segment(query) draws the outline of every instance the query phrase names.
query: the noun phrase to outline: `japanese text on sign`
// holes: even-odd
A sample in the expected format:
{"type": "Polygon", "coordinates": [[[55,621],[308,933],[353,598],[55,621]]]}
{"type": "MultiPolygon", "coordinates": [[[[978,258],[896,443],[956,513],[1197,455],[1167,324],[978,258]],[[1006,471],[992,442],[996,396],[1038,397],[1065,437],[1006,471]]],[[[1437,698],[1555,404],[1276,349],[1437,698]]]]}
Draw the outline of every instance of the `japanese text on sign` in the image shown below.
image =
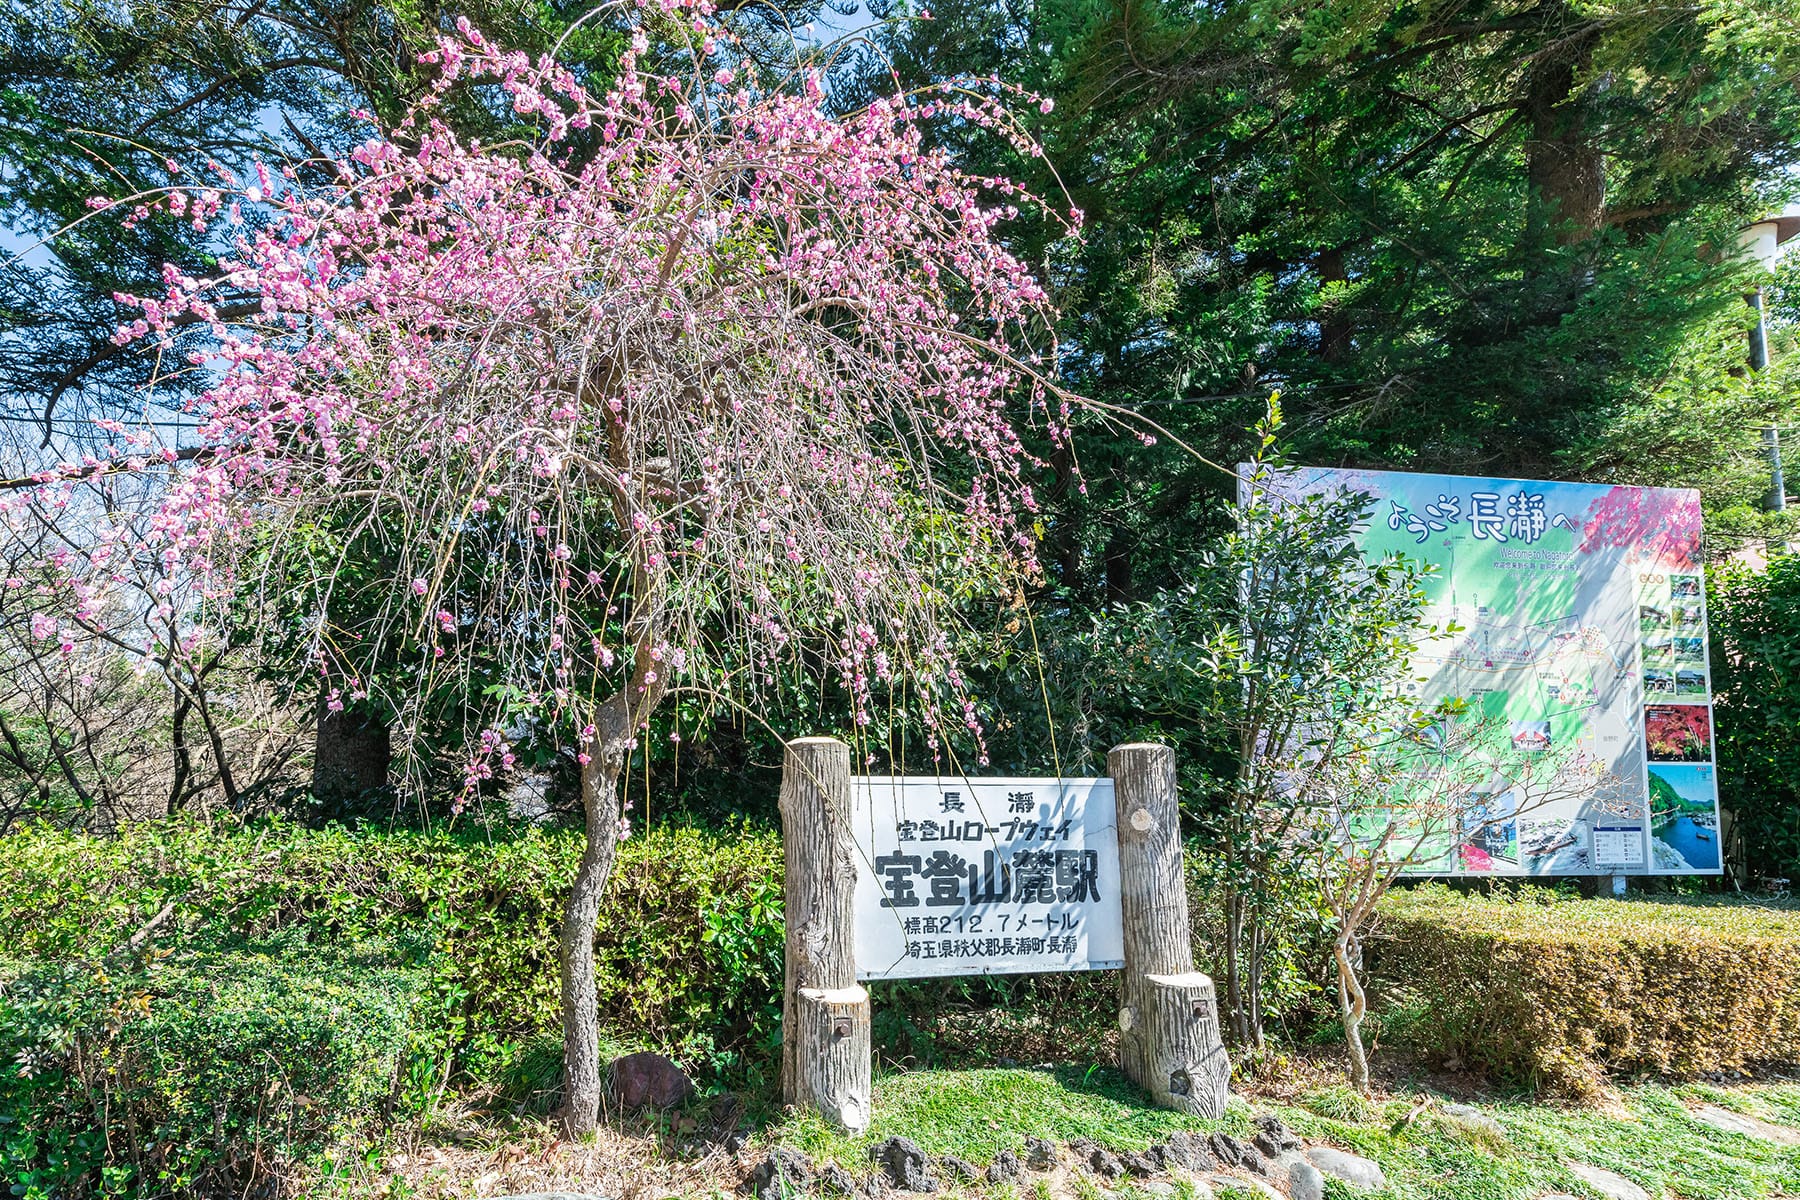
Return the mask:
{"type": "Polygon", "coordinates": [[[859,855],[856,900],[858,976],[867,979],[1099,969],[1119,967],[1123,955],[1118,896],[1118,855],[1112,782],[1105,779],[938,779],[926,777],[868,777],[853,781],[853,827],[859,855]]]}

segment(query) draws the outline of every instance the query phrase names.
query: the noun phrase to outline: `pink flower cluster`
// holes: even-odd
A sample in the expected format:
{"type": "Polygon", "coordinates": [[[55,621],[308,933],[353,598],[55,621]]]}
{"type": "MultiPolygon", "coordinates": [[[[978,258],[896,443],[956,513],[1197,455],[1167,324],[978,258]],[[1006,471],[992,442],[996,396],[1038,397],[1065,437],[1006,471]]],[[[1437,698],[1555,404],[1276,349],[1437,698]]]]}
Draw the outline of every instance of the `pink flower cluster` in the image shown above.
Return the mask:
{"type": "Polygon", "coordinates": [[[524,711],[580,729],[608,688],[629,690],[638,716],[674,687],[740,695],[766,685],[785,662],[825,664],[867,716],[878,688],[904,682],[936,725],[979,727],[953,654],[957,601],[1032,568],[1032,466],[1015,419],[1065,438],[1070,397],[1055,385],[1054,315],[1045,291],[999,237],[1007,220],[1047,206],[1006,179],[970,176],[924,136],[924,122],[944,118],[993,130],[1036,154],[993,80],[944,85],[832,117],[816,72],[770,80],[728,55],[733,40],[705,0],[657,0],[693,31],[696,71],[684,79],[641,72],[639,33],[611,92],[593,97],[554,60],[498,51],[467,25],[424,58],[441,72],[434,90],[392,138],[373,134],[336,166],[336,186],[309,192],[290,174],[175,186],[153,202],[199,227],[233,221],[235,249],[210,279],[167,270],[163,295],[119,298],[136,312],[118,336],[164,352],[196,324],[211,335],[186,365],[215,379],[192,404],[205,450],[177,469],[143,439],[121,436],[117,456],[47,472],[33,503],[119,471],[167,476],[151,512],[93,538],[72,579],[93,587],[142,562],[215,598],[265,585],[297,515],[332,529],[381,532],[393,582],[379,615],[350,638],[332,627],[332,572],[309,580],[317,659],[324,679],[367,679],[378,647],[418,651],[417,694],[460,668],[505,702],[479,717],[471,788],[512,752],[497,730],[524,711]],[[453,87],[496,84],[540,135],[528,145],[487,146],[461,140],[435,113],[453,87]],[[249,204],[273,220],[240,224],[249,204]]]}

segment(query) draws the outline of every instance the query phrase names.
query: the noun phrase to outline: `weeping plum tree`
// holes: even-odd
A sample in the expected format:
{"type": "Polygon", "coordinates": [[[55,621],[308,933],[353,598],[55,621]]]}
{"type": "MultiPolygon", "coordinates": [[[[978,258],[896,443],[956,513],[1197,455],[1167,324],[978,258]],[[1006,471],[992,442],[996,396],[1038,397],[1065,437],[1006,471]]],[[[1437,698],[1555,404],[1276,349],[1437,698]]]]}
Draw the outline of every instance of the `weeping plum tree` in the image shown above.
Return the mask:
{"type": "Polygon", "coordinates": [[[909,695],[941,738],[976,723],[951,651],[955,601],[974,586],[1032,570],[1030,460],[1010,412],[1064,436],[1069,398],[1053,385],[1052,313],[1044,290],[998,240],[997,228],[1025,206],[1048,208],[1003,179],[969,177],[920,137],[920,121],[941,116],[990,128],[1032,152],[995,84],[976,81],[878,101],[847,117],[826,116],[816,73],[769,80],[742,66],[705,0],[668,0],[641,21],[675,22],[699,68],[688,78],[640,70],[641,28],[608,95],[592,96],[551,59],[499,52],[468,27],[426,57],[440,72],[434,91],[388,136],[373,130],[322,189],[302,190],[292,172],[173,174],[167,188],[111,205],[130,222],[159,207],[216,232],[233,248],[207,279],[167,269],[164,295],[119,298],[136,310],[119,335],[159,357],[158,370],[206,373],[193,444],[165,450],[123,425],[112,453],[61,466],[14,493],[13,512],[94,512],[67,494],[149,474],[162,482],[143,516],[90,527],[58,561],[78,622],[100,624],[98,597],[127,575],[159,572],[171,591],[219,604],[279,585],[284,605],[314,614],[309,647],[333,705],[383,687],[368,664],[400,647],[423,665],[409,689],[379,697],[406,721],[433,686],[459,675],[482,704],[464,767],[467,790],[510,765],[521,738],[559,732],[578,753],[587,839],[559,935],[568,1129],[592,1130],[600,1101],[592,933],[628,808],[619,780],[652,709],[683,688],[743,704],[783,670],[811,670],[845,690],[863,720],[881,692],[909,695]],[[356,631],[330,625],[335,570],[319,568],[309,530],[381,542],[386,598],[356,631]],[[501,101],[538,133],[504,146],[461,141],[432,113],[459,86],[501,101]],[[223,293],[256,295],[258,315],[229,324],[216,304],[223,293]],[[306,543],[309,567],[283,570],[284,548],[306,543]]]}

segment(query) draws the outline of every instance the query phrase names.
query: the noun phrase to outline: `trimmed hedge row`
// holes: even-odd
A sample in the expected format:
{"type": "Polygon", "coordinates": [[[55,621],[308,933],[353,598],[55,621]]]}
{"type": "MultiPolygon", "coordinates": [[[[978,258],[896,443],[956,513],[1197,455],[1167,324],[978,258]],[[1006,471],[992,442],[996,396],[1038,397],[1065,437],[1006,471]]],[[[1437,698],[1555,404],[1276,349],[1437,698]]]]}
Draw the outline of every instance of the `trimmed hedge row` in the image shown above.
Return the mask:
{"type": "MultiPolygon", "coordinates": [[[[172,901],[176,911],[153,932],[155,947],[182,954],[294,935],[315,946],[355,946],[374,939],[400,945],[427,975],[434,1005],[452,1025],[460,1062],[477,1070],[516,1057],[523,1042],[558,1028],[557,940],[562,904],[580,859],[579,837],[569,831],[469,832],[312,829],[278,821],[235,831],[184,823],[150,823],[105,839],[39,827],[12,833],[0,858],[0,917],[10,930],[6,953],[28,961],[95,960],[126,942],[134,931],[172,901]]],[[[770,830],[744,827],[721,831],[669,828],[624,843],[597,930],[597,990],[604,1021],[710,1067],[775,1033],[781,970],[780,839],[770,830]]]]}
{"type": "Polygon", "coordinates": [[[1719,900],[1574,900],[1536,889],[1483,897],[1427,884],[1392,894],[1384,901],[1382,935],[1370,962],[1373,981],[1388,1010],[1413,1010],[1409,1028],[1421,1047],[1455,1055],[1502,1078],[1579,1096],[1593,1092],[1606,1072],[1684,1075],[1800,1061],[1800,911],[1719,900]]]}
{"type": "MultiPolygon", "coordinates": [[[[298,1163],[325,1170],[324,1151],[346,1154],[397,1116],[426,1112],[446,1088],[493,1089],[546,1104],[559,1079],[557,925],[582,849],[571,831],[460,832],[311,829],[280,822],[242,829],[156,822],[104,839],[37,826],[0,839],[0,927],[8,931],[0,969],[0,1193],[33,1196],[247,1195],[298,1163]]],[[[596,987],[604,1022],[626,1038],[667,1048],[709,1077],[724,1073],[755,1085],[777,1034],[782,960],[779,839],[766,830],[667,828],[625,844],[596,936],[596,987]]]]}
{"type": "Polygon", "coordinates": [[[311,952],[298,958],[277,946],[274,953],[246,951],[154,960],[140,967],[62,959],[0,971],[0,1187],[27,1200],[79,1195],[237,1196],[326,1149],[367,1139],[399,1108],[418,1105],[434,1081],[432,1047],[421,1039],[421,977],[396,965],[382,948],[356,953],[311,952]]]}
{"type": "MultiPolygon", "coordinates": [[[[238,830],[159,821],[105,839],[42,827],[15,830],[0,855],[0,923],[11,935],[1,952],[32,960],[99,959],[173,901],[174,914],[155,930],[151,946],[176,955],[284,936],[324,948],[381,940],[406,948],[406,961],[424,973],[429,1000],[462,1082],[526,1092],[554,1086],[559,1073],[556,929],[581,850],[578,831],[558,829],[447,832],[304,827],[278,821],[238,830]]],[[[668,1051],[704,1078],[763,1091],[777,1063],[783,944],[780,838],[772,828],[753,825],[708,829],[664,825],[626,841],[603,907],[596,938],[596,986],[603,1025],[623,1040],[668,1051]]],[[[877,986],[877,1049],[894,1062],[927,1063],[951,1053],[961,1062],[1106,1057],[1116,1034],[1113,977],[1106,974],[921,981],[877,986]]],[[[1196,860],[1191,873],[1198,888],[1204,873],[1196,860]]]]}

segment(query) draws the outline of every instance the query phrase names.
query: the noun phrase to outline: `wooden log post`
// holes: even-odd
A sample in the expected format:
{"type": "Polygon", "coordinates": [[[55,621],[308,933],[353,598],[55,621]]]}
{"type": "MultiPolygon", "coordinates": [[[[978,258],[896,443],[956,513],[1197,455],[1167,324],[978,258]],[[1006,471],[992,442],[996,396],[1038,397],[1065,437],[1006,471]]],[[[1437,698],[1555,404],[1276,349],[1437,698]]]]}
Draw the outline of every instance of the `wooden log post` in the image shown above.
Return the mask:
{"type": "Polygon", "coordinates": [[[779,805],[783,824],[785,868],[785,973],[781,1077],[784,1103],[812,1107],[846,1130],[859,1133],[869,1124],[872,1095],[871,1009],[867,991],[856,982],[854,946],[855,847],[851,830],[850,753],[847,744],[832,738],[806,738],[787,743],[779,805]]]}
{"type": "Polygon", "coordinates": [[[1230,1064],[1222,1044],[1213,982],[1194,967],[1182,856],[1174,755],[1170,748],[1151,744],[1126,744],[1111,749],[1107,766],[1114,782],[1120,859],[1124,966],[1121,981],[1121,1065],[1125,1074],[1147,1091],[1158,1105],[1209,1118],[1223,1114],[1229,1092],[1230,1064]]]}

